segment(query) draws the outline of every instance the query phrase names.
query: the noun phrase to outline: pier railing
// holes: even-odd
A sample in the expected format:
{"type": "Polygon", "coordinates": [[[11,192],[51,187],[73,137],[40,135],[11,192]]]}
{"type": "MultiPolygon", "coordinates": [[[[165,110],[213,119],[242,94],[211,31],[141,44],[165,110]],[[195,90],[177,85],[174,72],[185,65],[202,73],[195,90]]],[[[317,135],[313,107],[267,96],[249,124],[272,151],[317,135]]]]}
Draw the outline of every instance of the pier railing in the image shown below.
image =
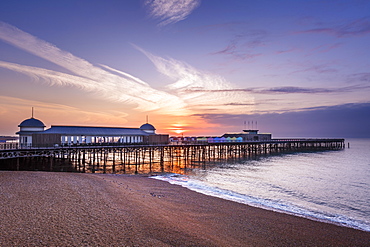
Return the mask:
{"type": "Polygon", "coordinates": [[[0,150],[7,150],[18,149],[19,147],[18,142],[3,142],[5,143],[0,143],[0,150]]]}

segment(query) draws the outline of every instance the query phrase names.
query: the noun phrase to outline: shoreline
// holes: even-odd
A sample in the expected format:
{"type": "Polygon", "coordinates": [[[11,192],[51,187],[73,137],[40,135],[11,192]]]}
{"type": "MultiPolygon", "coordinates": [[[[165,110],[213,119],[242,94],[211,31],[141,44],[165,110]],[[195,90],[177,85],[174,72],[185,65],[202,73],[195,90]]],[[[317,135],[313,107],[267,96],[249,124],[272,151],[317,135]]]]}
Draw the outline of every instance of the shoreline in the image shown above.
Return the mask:
{"type": "MultiPolygon", "coordinates": [[[[250,203],[246,200],[234,197],[234,195],[228,195],[229,198],[226,198],[224,194],[220,192],[209,191],[205,189],[199,189],[184,185],[180,182],[175,180],[169,180],[165,173],[159,175],[149,176],[150,178],[155,179],[169,183],[174,185],[178,185],[185,188],[195,192],[203,194],[209,196],[218,198],[235,202],[243,204],[248,206],[262,209],[274,212],[279,213],[290,215],[307,219],[324,223],[332,224],[337,226],[349,228],[366,232],[370,232],[370,230],[365,229],[360,226],[352,225],[344,223],[337,221],[325,219],[325,215],[322,216],[322,218],[310,215],[308,214],[313,212],[307,210],[307,214],[299,213],[278,208],[271,206],[267,206],[263,204],[255,203],[250,203]]],[[[182,174],[178,176],[183,176],[182,174]]],[[[177,176],[179,175],[174,175],[177,176]]]]}
{"type": "Polygon", "coordinates": [[[83,245],[94,246],[98,245],[121,246],[276,246],[366,246],[370,243],[370,232],[318,221],[283,213],[272,211],[202,194],[177,185],[140,175],[87,174],[77,173],[32,172],[24,171],[16,172],[0,171],[0,223],[0,246],[11,246],[34,245],[48,246],[83,245]]]}

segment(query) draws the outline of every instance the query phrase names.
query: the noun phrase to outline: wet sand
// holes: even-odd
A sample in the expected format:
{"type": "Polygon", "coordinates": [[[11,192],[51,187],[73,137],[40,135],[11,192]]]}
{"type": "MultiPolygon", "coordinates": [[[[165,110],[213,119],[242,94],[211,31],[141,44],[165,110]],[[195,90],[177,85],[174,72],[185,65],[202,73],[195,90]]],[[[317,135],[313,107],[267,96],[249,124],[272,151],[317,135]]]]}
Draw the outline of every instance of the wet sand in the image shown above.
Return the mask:
{"type": "Polygon", "coordinates": [[[0,246],[370,246],[370,233],[265,210],[197,193],[182,187],[142,176],[90,174],[39,172],[16,172],[0,171],[0,246]]]}

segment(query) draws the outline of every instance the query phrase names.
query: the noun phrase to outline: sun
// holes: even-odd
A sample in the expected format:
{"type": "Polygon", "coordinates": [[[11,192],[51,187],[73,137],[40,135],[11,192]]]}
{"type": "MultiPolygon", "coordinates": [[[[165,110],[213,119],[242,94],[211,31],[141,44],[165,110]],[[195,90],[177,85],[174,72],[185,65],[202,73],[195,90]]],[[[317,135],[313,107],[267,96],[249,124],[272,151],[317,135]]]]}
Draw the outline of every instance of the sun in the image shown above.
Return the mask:
{"type": "Polygon", "coordinates": [[[173,131],[177,134],[181,134],[185,131],[182,129],[177,129],[173,131]]]}
{"type": "Polygon", "coordinates": [[[186,127],[182,124],[176,123],[178,124],[172,124],[172,126],[166,129],[170,130],[169,131],[178,135],[182,135],[185,131],[186,133],[186,129],[183,127],[186,127]]]}

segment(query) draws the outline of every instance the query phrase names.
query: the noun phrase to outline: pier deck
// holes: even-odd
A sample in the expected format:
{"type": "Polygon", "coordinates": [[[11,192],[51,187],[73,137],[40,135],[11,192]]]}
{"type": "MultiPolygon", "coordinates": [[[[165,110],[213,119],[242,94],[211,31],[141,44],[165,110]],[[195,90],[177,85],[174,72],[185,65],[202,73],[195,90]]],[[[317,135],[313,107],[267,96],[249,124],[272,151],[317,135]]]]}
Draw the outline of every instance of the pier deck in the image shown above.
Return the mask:
{"type": "Polygon", "coordinates": [[[208,143],[187,143],[172,145],[124,145],[90,146],[85,145],[47,148],[39,148],[4,150],[0,150],[0,170],[28,170],[37,169],[54,171],[59,169],[62,163],[69,166],[69,169],[61,169],[80,172],[119,173],[141,173],[168,172],[183,173],[188,168],[205,164],[205,162],[216,162],[255,157],[272,154],[314,151],[337,150],[345,148],[344,139],[273,139],[268,141],[234,142],[208,143]]]}

